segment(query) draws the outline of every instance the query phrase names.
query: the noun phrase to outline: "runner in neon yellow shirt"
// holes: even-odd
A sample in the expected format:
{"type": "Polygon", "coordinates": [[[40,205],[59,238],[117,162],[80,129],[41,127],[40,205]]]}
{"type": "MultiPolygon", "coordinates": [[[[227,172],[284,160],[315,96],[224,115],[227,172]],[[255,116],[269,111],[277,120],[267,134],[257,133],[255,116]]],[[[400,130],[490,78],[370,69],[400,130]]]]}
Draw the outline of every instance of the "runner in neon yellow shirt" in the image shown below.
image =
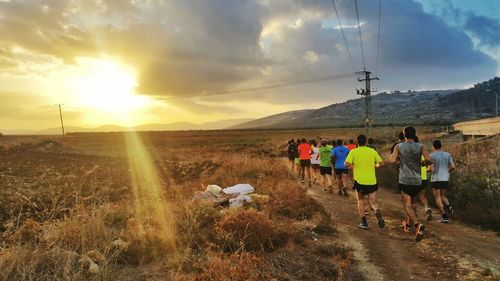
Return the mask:
{"type": "MultiPolygon", "coordinates": [[[[431,222],[432,218],[432,212],[429,206],[428,200],[425,194],[425,191],[428,184],[427,170],[426,166],[422,164],[421,171],[422,183],[421,188],[418,194],[418,197],[420,201],[424,207],[426,212],[426,220],[431,222]]],[[[421,162],[425,164],[425,158],[422,154],[421,158],[421,162]]],[[[418,143],[419,141],[417,136],[416,135],[414,141],[418,143]]],[[[415,205],[415,209],[416,211],[416,207],[415,205]]]]}
{"type": "Polygon", "coordinates": [[[375,171],[375,166],[379,167],[385,165],[378,153],[374,149],[366,147],[366,143],[367,139],[365,135],[358,135],[357,140],[359,147],[350,151],[346,159],[345,163],[349,168],[354,170],[354,188],[357,192],[358,211],[361,218],[361,222],[358,226],[366,230],[368,226],[365,214],[365,209],[364,196],[368,196],[369,203],[375,211],[378,222],[378,226],[382,228],[386,225],[382,217],[376,194],[377,194],[378,186],[375,171]]]}

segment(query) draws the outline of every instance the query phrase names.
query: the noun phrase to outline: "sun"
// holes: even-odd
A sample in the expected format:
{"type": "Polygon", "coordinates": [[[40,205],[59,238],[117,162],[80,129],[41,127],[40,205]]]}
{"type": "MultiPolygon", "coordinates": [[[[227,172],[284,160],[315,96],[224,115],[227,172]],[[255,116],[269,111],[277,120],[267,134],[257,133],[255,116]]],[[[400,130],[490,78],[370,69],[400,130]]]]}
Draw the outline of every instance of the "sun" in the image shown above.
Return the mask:
{"type": "Polygon", "coordinates": [[[80,58],[77,62],[79,66],[80,70],[71,81],[71,91],[76,103],[80,106],[107,113],[128,113],[134,110],[142,108],[148,105],[151,100],[147,97],[138,95],[134,92],[138,86],[136,74],[133,68],[126,66],[115,60],[109,59],[80,58]]]}

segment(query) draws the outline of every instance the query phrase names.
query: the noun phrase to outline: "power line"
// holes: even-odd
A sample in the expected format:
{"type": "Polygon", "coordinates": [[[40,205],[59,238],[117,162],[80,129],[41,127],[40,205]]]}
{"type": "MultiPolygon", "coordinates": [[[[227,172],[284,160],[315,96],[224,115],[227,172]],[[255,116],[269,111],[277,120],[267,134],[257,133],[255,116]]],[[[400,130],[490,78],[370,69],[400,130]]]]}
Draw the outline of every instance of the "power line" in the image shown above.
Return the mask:
{"type": "Polygon", "coordinates": [[[357,0],[354,0],[356,11],[357,20],[358,26],[358,30],[360,41],[361,48],[362,60],[364,69],[365,71],[366,67],[364,51],[363,43],[361,29],[359,13],[358,5],[357,0]]]}
{"type": "Polygon", "coordinates": [[[378,18],[379,16],[378,25],[378,29],[377,46],[376,63],[375,72],[378,76],[379,72],[378,74],[379,63],[380,45],[381,24],[381,13],[382,7],[381,0],[379,0],[379,9],[378,18]]]}
{"type": "Polygon", "coordinates": [[[173,100],[189,98],[198,97],[207,97],[239,93],[251,92],[265,90],[273,89],[292,86],[304,84],[308,84],[313,83],[325,81],[345,78],[350,77],[355,75],[355,73],[344,73],[346,74],[331,75],[319,77],[300,80],[290,81],[283,81],[278,83],[256,87],[247,88],[231,90],[224,91],[208,92],[204,94],[191,95],[187,96],[171,97],[162,98],[162,100],[173,100]]]}
{"type": "Polygon", "coordinates": [[[346,39],[345,35],[340,18],[336,5],[334,0],[332,0],[332,2],[338,21],[341,32],[349,57],[353,71],[354,72],[355,72],[355,68],[351,53],[346,39]]]}

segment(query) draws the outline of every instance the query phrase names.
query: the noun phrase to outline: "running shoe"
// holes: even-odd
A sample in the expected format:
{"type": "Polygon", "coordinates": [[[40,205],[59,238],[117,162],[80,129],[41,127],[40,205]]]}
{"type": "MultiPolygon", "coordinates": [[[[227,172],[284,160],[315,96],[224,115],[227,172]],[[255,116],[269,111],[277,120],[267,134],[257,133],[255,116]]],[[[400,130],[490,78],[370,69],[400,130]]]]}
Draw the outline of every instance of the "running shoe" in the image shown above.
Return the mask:
{"type": "Polygon", "coordinates": [[[427,221],[431,221],[432,219],[432,210],[429,208],[427,208],[426,211],[426,219],[427,221]]]}
{"type": "Polygon", "coordinates": [[[301,180],[301,183],[305,183],[305,181],[303,180],[301,180]]]}
{"type": "Polygon", "coordinates": [[[329,185],[328,188],[328,192],[331,194],[333,194],[333,189],[332,185],[329,185]]]}
{"type": "Polygon", "coordinates": [[[365,208],[365,216],[370,214],[368,212],[365,208]]]}
{"type": "Polygon", "coordinates": [[[376,211],[376,214],[375,212],[378,222],[379,229],[380,228],[384,228],[385,226],[385,221],[383,219],[380,211],[376,211]]]}
{"type": "Polygon", "coordinates": [[[424,233],[425,227],[423,224],[419,223],[417,224],[416,225],[416,230],[415,228],[416,236],[416,242],[417,242],[421,241],[424,237],[424,233]]]}
{"type": "Polygon", "coordinates": [[[448,215],[451,216],[453,215],[454,211],[451,205],[448,205],[447,208],[448,215]]]}
{"type": "Polygon", "coordinates": [[[410,229],[410,226],[406,219],[405,218],[402,222],[402,227],[404,232],[409,233],[410,229]]]}
{"type": "Polygon", "coordinates": [[[368,229],[368,224],[367,223],[362,221],[362,222],[358,224],[358,227],[364,229],[368,229]]]}
{"type": "Polygon", "coordinates": [[[441,223],[449,223],[449,221],[448,217],[444,216],[442,216],[439,220],[438,218],[438,222],[441,223]]]}
{"type": "Polygon", "coordinates": [[[348,197],[348,193],[346,188],[344,188],[343,187],[342,192],[345,197],[348,197]]]}

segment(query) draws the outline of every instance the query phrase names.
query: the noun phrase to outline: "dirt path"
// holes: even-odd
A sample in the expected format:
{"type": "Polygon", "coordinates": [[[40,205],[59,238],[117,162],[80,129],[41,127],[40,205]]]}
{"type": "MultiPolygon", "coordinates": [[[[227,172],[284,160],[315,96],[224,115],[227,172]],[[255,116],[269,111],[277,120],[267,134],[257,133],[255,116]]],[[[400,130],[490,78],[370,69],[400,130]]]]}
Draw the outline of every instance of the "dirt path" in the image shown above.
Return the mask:
{"type": "MultiPolygon", "coordinates": [[[[449,224],[438,224],[436,214],[433,221],[426,223],[426,231],[424,240],[418,243],[414,241],[414,236],[404,233],[400,227],[400,223],[403,217],[403,211],[398,195],[383,190],[379,190],[379,199],[386,224],[385,229],[378,229],[373,211],[368,216],[369,230],[358,229],[359,217],[356,210],[356,202],[352,192],[348,199],[337,195],[324,194],[319,186],[314,186],[307,191],[311,196],[324,205],[327,211],[331,214],[334,225],[340,232],[339,237],[354,250],[354,255],[357,261],[357,269],[363,273],[364,278],[359,280],[495,280],[492,275],[500,275],[500,236],[494,233],[473,228],[452,220],[449,224]]],[[[421,218],[424,218],[423,209],[419,208],[421,218]]]]}

